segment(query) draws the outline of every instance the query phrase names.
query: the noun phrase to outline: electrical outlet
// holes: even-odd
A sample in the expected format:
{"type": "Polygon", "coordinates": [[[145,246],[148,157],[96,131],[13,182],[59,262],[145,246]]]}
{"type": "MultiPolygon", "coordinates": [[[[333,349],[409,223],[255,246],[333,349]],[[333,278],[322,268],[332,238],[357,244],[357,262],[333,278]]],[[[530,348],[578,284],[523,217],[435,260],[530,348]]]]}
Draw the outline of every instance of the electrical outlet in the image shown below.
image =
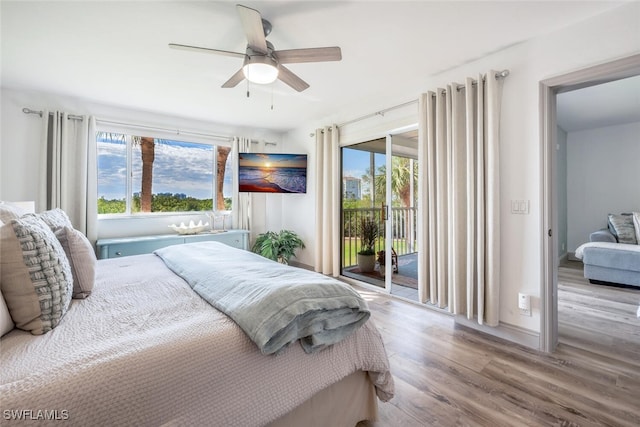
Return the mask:
{"type": "Polygon", "coordinates": [[[525,316],[531,316],[531,310],[523,309],[519,309],[520,315],[525,316]]]}
{"type": "Polygon", "coordinates": [[[519,293],[518,298],[518,307],[521,315],[527,316],[531,316],[531,300],[530,295],[522,293],[519,293]]]}

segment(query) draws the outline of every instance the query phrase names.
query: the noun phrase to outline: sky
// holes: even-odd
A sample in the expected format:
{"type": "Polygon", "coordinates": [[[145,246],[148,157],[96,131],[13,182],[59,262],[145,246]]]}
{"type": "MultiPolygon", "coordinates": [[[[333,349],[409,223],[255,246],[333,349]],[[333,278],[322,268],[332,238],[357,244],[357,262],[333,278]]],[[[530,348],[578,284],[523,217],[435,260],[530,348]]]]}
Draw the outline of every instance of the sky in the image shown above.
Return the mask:
{"type": "MultiPolygon", "coordinates": [[[[161,140],[155,147],[155,154],[153,172],[153,193],[182,193],[199,199],[212,198],[214,177],[212,172],[213,158],[213,146],[177,141],[161,140]]],[[[126,145],[123,140],[117,141],[98,140],[98,197],[104,197],[108,199],[124,199],[126,190],[126,145]]],[[[140,146],[133,145],[133,193],[140,192],[141,188],[141,166],[140,146]]],[[[226,198],[232,195],[232,185],[233,171],[226,173],[225,182],[223,192],[226,198]]],[[[231,155],[227,163],[230,167],[231,155]]]]}
{"type": "MultiPolygon", "coordinates": [[[[348,177],[346,176],[362,179],[362,176],[365,175],[370,166],[370,153],[365,151],[346,148],[342,148],[343,176],[348,177]]],[[[375,165],[376,169],[385,164],[385,155],[376,153],[375,156],[375,165]]],[[[362,190],[363,194],[369,193],[369,187],[367,183],[362,182],[362,190]]]]}

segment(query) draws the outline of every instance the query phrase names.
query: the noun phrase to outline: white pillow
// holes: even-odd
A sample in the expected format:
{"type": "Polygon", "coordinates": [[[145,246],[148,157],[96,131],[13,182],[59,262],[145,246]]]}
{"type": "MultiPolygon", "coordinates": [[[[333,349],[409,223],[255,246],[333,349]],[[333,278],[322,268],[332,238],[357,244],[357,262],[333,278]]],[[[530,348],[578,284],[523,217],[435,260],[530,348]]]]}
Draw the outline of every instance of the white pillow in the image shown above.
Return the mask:
{"type": "Polygon", "coordinates": [[[0,291],[0,336],[4,336],[4,335],[12,330],[15,326],[15,325],[12,319],[4,298],[0,291]]]}
{"type": "Polygon", "coordinates": [[[17,219],[29,212],[19,207],[6,202],[1,201],[0,204],[0,220],[5,223],[9,223],[13,219],[17,219]]]}
{"type": "Polygon", "coordinates": [[[633,221],[635,232],[637,242],[640,246],[640,212],[633,212],[633,221]]]}

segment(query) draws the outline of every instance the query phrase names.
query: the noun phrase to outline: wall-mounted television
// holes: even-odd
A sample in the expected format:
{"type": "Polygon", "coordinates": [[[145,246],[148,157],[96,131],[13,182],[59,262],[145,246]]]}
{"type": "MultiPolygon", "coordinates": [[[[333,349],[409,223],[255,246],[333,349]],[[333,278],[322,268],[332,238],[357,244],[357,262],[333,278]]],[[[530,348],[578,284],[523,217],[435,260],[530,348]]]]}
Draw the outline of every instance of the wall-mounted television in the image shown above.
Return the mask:
{"type": "Polygon", "coordinates": [[[307,155],[301,154],[257,153],[239,153],[238,168],[239,192],[271,193],[306,193],[307,155]]]}

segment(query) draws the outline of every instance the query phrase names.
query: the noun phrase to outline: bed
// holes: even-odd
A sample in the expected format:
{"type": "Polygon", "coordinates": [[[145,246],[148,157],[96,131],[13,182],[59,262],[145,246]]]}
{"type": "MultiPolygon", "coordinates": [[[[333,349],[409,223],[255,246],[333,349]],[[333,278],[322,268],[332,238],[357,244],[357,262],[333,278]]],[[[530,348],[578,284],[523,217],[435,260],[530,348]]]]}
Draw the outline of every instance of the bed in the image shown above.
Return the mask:
{"type": "Polygon", "coordinates": [[[68,425],[130,425],[311,426],[354,426],[359,420],[376,419],[378,400],[386,401],[392,398],[394,389],[389,363],[380,335],[371,318],[339,342],[309,353],[297,342],[265,355],[235,321],[206,302],[183,278],[174,273],[157,254],[142,255],[97,261],[95,265],[95,283],[88,297],[73,300],[55,328],[38,336],[16,327],[0,339],[0,403],[4,425],[59,423],[63,419],[68,425]]]}

